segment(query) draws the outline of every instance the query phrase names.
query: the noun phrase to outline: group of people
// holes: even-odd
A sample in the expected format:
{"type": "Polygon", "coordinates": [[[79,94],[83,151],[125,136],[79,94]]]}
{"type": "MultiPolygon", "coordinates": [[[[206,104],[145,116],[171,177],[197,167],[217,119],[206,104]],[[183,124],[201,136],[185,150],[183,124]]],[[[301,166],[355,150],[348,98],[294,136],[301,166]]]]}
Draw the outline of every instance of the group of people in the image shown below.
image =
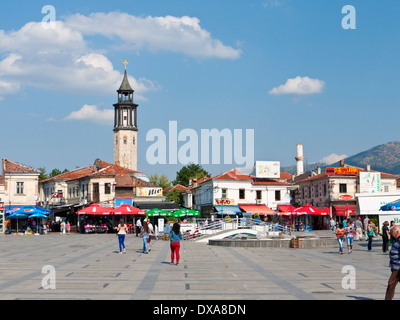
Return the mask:
{"type": "MultiPolygon", "coordinates": [[[[335,222],[332,218],[331,223],[332,230],[336,232],[335,233],[339,244],[339,253],[343,255],[343,245],[345,238],[346,240],[349,254],[352,253],[353,241],[361,241],[364,237],[368,242],[368,251],[371,252],[373,251],[372,246],[372,242],[374,237],[378,235],[378,229],[375,225],[372,220],[367,217],[365,217],[363,222],[360,216],[354,221],[350,218],[341,222],[335,222]]],[[[390,239],[394,239],[391,235],[391,229],[388,222],[385,222],[382,231],[383,246],[382,248],[383,252],[389,252],[388,247],[390,239]]],[[[395,224],[393,222],[391,227],[395,224]]]]}
{"type": "MultiPolygon", "coordinates": [[[[143,223],[138,219],[136,226],[136,236],[141,236],[143,240],[143,253],[148,254],[151,249],[150,248],[151,235],[153,234],[155,236],[154,230],[149,218],[148,217],[144,219],[143,223]],[[140,230],[140,232],[137,231],[140,230]]],[[[180,231],[180,223],[174,223],[171,231],[169,235],[170,242],[171,256],[171,264],[174,264],[175,260],[178,266],[180,259],[180,240],[182,240],[182,234],[180,231]]],[[[118,237],[120,254],[126,253],[125,241],[125,237],[127,233],[127,228],[128,228],[123,219],[121,219],[119,224],[117,228],[117,233],[118,237]]]]}

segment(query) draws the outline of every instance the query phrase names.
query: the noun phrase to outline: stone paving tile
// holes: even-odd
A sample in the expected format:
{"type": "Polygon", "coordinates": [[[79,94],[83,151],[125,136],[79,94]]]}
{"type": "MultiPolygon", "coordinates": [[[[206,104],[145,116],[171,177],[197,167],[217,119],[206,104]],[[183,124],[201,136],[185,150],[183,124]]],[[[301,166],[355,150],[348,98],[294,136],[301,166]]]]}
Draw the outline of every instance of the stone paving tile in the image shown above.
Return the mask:
{"type": "Polygon", "coordinates": [[[306,249],[270,248],[239,248],[211,246],[203,243],[181,242],[181,260],[179,265],[170,265],[169,242],[153,239],[150,254],[142,254],[142,239],[129,234],[126,239],[127,254],[119,254],[118,243],[115,235],[49,234],[45,236],[11,236],[0,235],[0,300],[24,299],[119,300],[143,299],[148,300],[286,300],[336,300],[383,299],[390,271],[388,265],[388,255],[380,252],[379,241],[374,241],[375,252],[369,254],[366,250],[366,242],[355,243],[352,255],[339,255],[337,246],[306,249]],[[44,265],[53,265],[56,271],[56,290],[45,290],[41,288],[41,281],[45,275],[41,272],[44,265]],[[341,282],[346,274],[342,272],[343,266],[353,266],[356,273],[356,289],[344,289],[341,282]]]}

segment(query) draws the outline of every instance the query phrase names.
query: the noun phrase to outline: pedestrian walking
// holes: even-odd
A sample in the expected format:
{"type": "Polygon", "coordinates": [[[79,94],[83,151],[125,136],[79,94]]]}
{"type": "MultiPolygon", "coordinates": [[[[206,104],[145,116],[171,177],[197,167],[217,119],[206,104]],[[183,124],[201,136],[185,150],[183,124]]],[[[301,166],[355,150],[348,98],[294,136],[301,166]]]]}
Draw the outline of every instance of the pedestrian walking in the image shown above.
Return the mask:
{"type": "Polygon", "coordinates": [[[388,253],[389,251],[389,241],[390,237],[389,228],[389,223],[390,222],[386,221],[383,223],[382,230],[382,238],[383,242],[382,246],[382,250],[384,253],[388,253]]]}
{"type": "Polygon", "coordinates": [[[368,251],[370,252],[374,251],[372,249],[372,242],[374,235],[374,226],[372,220],[370,220],[369,219],[367,228],[368,244],[368,251]]]}
{"type": "Polygon", "coordinates": [[[392,233],[394,225],[394,221],[391,221],[390,224],[389,231],[390,237],[389,241],[389,245],[393,245],[392,244],[394,241],[395,240],[392,233]]]}
{"type": "Polygon", "coordinates": [[[348,253],[350,254],[352,253],[353,243],[354,238],[353,235],[354,229],[354,225],[350,219],[347,221],[347,225],[345,229],[346,234],[346,238],[348,249],[348,253]]]}
{"type": "Polygon", "coordinates": [[[390,259],[391,276],[389,278],[385,298],[385,300],[393,300],[395,293],[395,289],[397,285],[400,280],[400,226],[395,224],[392,231],[394,239],[389,255],[390,259]]]}
{"type": "Polygon", "coordinates": [[[124,244],[127,228],[127,227],[123,219],[121,219],[119,224],[117,228],[117,233],[118,237],[120,254],[125,253],[126,253],[125,242],[124,244]]]}
{"type": "Polygon", "coordinates": [[[149,230],[148,245],[148,249],[149,253],[151,250],[150,245],[152,233],[155,236],[153,225],[152,225],[149,217],[147,217],[148,228],[149,230]]]}
{"type": "Polygon", "coordinates": [[[171,265],[172,263],[173,265],[175,256],[176,256],[176,265],[178,265],[180,260],[180,241],[182,238],[182,234],[180,231],[180,227],[179,223],[174,223],[171,231],[169,235],[170,240],[171,258],[171,265]]]}
{"type": "Polygon", "coordinates": [[[143,241],[143,253],[148,254],[148,246],[149,228],[146,220],[145,219],[141,228],[141,234],[143,241]]]}
{"type": "Polygon", "coordinates": [[[339,253],[342,254],[343,254],[343,245],[344,239],[346,232],[344,228],[343,229],[343,224],[341,221],[336,229],[336,235],[339,246],[339,253]]]}
{"type": "Polygon", "coordinates": [[[336,225],[334,218],[333,220],[333,216],[330,220],[330,226],[332,231],[336,230],[335,229],[335,223],[336,225]]]}
{"type": "Polygon", "coordinates": [[[61,220],[60,227],[60,234],[64,234],[65,232],[65,224],[63,220],[61,220]]]}
{"type": "Polygon", "coordinates": [[[364,221],[363,219],[364,231],[365,240],[368,240],[368,236],[367,232],[368,233],[367,231],[369,219],[368,216],[365,216],[364,221]]]}
{"type": "Polygon", "coordinates": [[[142,226],[140,218],[136,221],[136,237],[138,237],[138,236],[141,232],[141,228],[142,226]]]}
{"type": "Polygon", "coordinates": [[[71,222],[67,221],[66,228],[67,234],[70,234],[70,223],[71,222]]]}
{"type": "Polygon", "coordinates": [[[361,217],[359,216],[355,223],[355,236],[354,240],[359,241],[363,240],[362,239],[363,233],[363,225],[361,219],[361,217]]]}

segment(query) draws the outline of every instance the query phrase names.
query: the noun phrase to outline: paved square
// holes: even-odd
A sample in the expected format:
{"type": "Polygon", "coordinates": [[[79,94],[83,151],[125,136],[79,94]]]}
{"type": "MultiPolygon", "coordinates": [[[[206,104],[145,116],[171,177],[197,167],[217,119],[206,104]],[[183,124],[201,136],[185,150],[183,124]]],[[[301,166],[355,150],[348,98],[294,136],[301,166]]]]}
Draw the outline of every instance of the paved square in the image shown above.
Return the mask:
{"type": "Polygon", "coordinates": [[[374,241],[374,252],[367,252],[367,241],[355,242],[352,254],[339,255],[337,246],[303,249],[261,248],[244,248],[222,247],[187,241],[181,242],[181,260],[179,266],[169,265],[170,257],[169,241],[152,240],[150,254],[141,253],[142,239],[128,234],[126,240],[127,254],[119,255],[117,236],[110,234],[77,234],[63,235],[55,233],[47,235],[35,236],[0,235],[0,300],[27,299],[57,299],[128,300],[136,299],[145,300],[276,300],[282,299],[305,300],[352,300],[383,299],[390,274],[388,254],[382,253],[380,240],[374,241]],[[56,289],[43,290],[42,279],[48,274],[42,273],[42,268],[47,265],[53,266],[56,271],[56,289]],[[344,289],[341,282],[348,273],[342,273],[343,266],[353,266],[355,271],[355,289],[344,289]]]}

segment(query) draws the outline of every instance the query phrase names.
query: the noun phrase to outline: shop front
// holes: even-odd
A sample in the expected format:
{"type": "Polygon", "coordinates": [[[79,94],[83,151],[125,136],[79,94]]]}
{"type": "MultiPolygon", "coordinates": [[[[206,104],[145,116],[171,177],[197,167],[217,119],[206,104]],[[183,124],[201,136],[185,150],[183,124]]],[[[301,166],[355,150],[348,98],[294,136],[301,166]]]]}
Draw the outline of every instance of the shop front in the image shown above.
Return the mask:
{"type": "Polygon", "coordinates": [[[385,221],[386,221],[390,224],[392,220],[396,224],[400,224],[400,211],[392,210],[394,211],[386,211],[380,210],[381,207],[396,200],[400,199],[400,193],[386,193],[381,192],[377,193],[360,193],[356,194],[357,200],[357,215],[372,217],[377,217],[379,222],[378,228],[380,229],[385,221]]]}

